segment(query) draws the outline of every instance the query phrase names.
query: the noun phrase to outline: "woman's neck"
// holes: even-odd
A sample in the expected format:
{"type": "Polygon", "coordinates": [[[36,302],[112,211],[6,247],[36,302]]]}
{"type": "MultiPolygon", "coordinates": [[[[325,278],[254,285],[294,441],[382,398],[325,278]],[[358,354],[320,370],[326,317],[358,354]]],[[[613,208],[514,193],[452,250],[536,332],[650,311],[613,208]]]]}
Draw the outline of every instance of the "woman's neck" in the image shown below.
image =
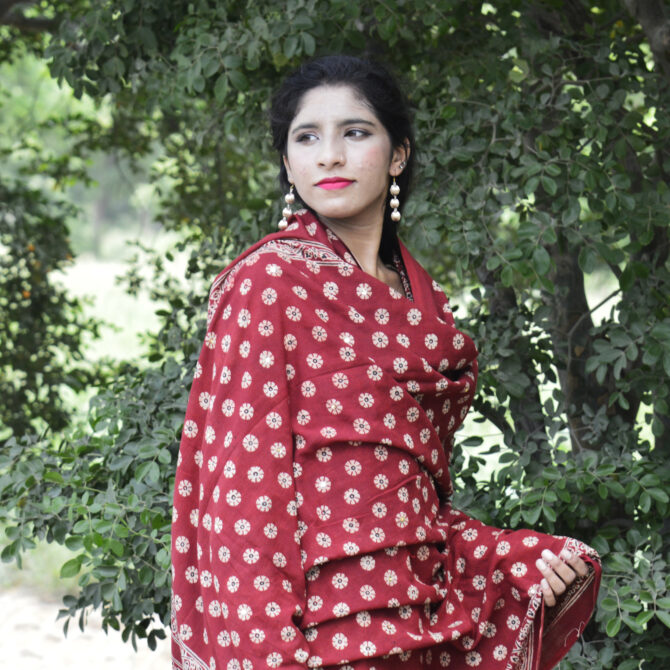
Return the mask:
{"type": "Polygon", "coordinates": [[[388,271],[381,259],[379,253],[381,241],[383,223],[362,224],[349,225],[340,221],[333,221],[321,216],[323,223],[334,232],[347,247],[363,271],[383,281],[387,279],[388,271]]]}

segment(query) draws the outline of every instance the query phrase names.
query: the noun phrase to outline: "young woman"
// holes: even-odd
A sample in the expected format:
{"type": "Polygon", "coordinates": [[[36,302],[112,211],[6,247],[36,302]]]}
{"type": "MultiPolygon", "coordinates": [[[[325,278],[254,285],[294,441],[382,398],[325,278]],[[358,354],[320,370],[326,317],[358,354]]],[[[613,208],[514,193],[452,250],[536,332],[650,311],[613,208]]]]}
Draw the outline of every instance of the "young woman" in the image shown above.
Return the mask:
{"type": "Polygon", "coordinates": [[[402,199],[406,199],[415,151],[406,103],[391,77],[379,65],[352,57],[332,56],[308,63],[286,80],[274,99],[271,122],[289,205],[297,195],[307,209],[286,213],[279,229],[248,249],[217,277],[210,292],[208,328],[190,396],[176,477],[173,534],[173,655],[175,668],[246,670],[266,668],[479,668],[549,669],[557,663],[582,632],[595,604],[600,572],[596,552],[576,540],[524,530],[501,530],[484,525],[450,506],[449,459],[455,431],[463,421],[475,392],[477,366],[474,342],[455,327],[445,294],[408,252],[395,233],[402,199]]]}

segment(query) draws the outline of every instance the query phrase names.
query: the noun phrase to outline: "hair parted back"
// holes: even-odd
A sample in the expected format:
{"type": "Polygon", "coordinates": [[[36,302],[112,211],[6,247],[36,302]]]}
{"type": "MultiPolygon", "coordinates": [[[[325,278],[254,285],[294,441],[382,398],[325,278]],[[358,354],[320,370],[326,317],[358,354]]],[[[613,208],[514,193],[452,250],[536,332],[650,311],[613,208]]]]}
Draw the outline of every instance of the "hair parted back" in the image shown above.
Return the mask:
{"type": "MultiPolygon", "coordinates": [[[[396,178],[401,194],[401,205],[405,203],[409,195],[415,155],[414,138],[408,102],[394,78],[384,66],[372,60],[341,54],[322,57],[305,63],[285,78],[273,97],[270,113],[270,122],[274,148],[280,153],[280,167],[279,180],[283,190],[288,190],[289,183],[282,156],[286,154],[289,129],[305,93],[314,88],[326,85],[334,86],[345,85],[354,89],[371,109],[388,133],[392,147],[397,148],[408,142],[411,150],[404,171],[396,178]]],[[[390,217],[390,207],[385,207],[380,254],[385,263],[390,261],[396,244],[397,225],[390,217]]]]}

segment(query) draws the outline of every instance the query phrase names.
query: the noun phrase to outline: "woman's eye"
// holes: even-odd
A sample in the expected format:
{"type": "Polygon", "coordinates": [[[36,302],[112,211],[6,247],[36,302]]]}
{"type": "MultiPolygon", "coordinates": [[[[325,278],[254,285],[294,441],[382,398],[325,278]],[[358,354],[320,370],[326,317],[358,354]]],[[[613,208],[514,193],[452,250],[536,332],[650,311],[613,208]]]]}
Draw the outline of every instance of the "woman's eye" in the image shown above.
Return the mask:
{"type": "Polygon", "coordinates": [[[300,135],[299,135],[296,140],[298,142],[303,142],[311,140],[315,138],[315,135],[312,133],[304,133],[300,135]]]}
{"type": "Polygon", "coordinates": [[[364,130],[360,129],[349,129],[346,134],[347,136],[358,137],[363,137],[368,136],[371,134],[370,133],[364,130]]]}

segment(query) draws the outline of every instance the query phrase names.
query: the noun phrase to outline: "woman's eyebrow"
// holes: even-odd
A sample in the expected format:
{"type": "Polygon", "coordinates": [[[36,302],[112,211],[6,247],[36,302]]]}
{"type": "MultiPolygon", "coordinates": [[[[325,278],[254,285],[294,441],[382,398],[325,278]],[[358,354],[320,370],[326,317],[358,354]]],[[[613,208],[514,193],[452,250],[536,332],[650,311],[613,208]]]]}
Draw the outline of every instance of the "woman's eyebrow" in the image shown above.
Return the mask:
{"type": "MultiPolygon", "coordinates": [[[[353,118],[351,119],[346,119],[338,123],[338,127],[341,127],[349,125],[367,125],[373,127],[376,125],[369,120],[357,118],[353,118]]],[[[320,124],[317,122],[307,122],[299,125],[294,128],[291,132],[292,135],[302,130],[309,129],[318,128],[320,124]]]]}

